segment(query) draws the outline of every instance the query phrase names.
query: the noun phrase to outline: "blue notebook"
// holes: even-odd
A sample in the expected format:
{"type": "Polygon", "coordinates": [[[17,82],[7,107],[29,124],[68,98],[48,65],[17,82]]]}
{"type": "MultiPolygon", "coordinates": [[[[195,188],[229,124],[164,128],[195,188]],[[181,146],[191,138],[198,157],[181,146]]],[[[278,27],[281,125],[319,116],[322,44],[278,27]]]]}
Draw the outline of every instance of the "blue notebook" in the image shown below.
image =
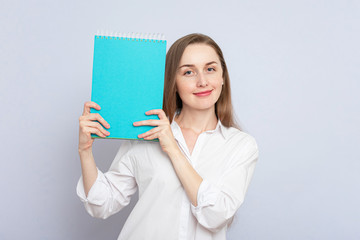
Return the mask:
{"type": "MultiPolygon", "coordinates": [[[[91,100],[100,105],[101,110],[90,109],[92,113],[99,113],[111,126],[107,130],[111,133],[107,138],[132,139],[138,139],[138,135],[147,131],[153,128],[152,126],[146,126],[134,127],[133,122],[142,120],[153,119],[158,119],[157,115],[146,116],[145,112],[152,109],[161,109],[163,101],[164,78],[166,49],[166,41],[162,35],[156,34],[112,34],[112,36],[105,36],[105,34],[95,35],[94,46],[93,71],[91,100]]],[[[98,135],[92,134],[93,138],[100,138],[98,135]]]]}

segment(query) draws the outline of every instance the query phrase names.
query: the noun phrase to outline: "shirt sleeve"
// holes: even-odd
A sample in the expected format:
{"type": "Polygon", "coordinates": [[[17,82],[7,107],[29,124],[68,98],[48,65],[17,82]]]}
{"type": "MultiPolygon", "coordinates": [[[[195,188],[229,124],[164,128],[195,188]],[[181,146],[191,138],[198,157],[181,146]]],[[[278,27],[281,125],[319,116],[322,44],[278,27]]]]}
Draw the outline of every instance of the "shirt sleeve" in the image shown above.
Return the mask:
{"type": "Polygon", "coordinates": [[[90,190],[87,197],[86,197],[83,185],[83,180],[81,176],[77,185],[77,194],[82,202],[83,202],[86,210],[91,216],[104,219],[116,213],[129,204],[131,197],[137,190],[137,185],[134,176],[129,154],[131,150],[131,141],[126,141],[121,146],[108,172],[102,173],[98,168],[98,175],[96,180],[90,190]]]}
{"type": "Polygon", "coordinates": [[[221,178],[218,182],[214,183],[204,179],[200,185],[197,196],[197,206],[191,205],[191,211],[201,225],[212,232],[217,232],[232,221],[234,215],[242,203],[254,170],[258,157],[258,149],[255,140],[250,136],[251,139],[246,145],[247,150],[243,153],[239,153],[237,157],[227,170],[223,174],[221,178]]]}

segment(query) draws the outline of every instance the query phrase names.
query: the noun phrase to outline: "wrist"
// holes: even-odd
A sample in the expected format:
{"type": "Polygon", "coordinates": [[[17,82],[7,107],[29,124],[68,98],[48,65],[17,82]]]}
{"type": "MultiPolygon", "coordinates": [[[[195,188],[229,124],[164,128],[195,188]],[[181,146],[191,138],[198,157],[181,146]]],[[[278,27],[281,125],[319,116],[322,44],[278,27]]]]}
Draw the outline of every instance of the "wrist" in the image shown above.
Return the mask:
{"type": "Polygon", "coordinates": [[[89,148],[78,148],[78,151],[79,155],[87,155],[91,153],[92,155],[92,147],[87,147],[89,148]]]}
{"type": "Polygon", "coordinates": [[[176,144],[174,147],[170,149],[167,153],[171,160],[179,158],[181,156],[183,156],[183,154],[180,149],[176,144]]]}

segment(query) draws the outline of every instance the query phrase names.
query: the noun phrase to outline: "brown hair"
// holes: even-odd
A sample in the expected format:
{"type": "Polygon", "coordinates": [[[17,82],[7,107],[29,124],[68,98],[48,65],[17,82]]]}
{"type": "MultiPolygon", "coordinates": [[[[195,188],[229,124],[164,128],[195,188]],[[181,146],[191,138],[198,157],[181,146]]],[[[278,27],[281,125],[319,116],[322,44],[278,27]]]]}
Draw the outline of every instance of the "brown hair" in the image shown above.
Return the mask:
{"type": "Polygon", "coordinates": [[[231,98],[230,80],[223,54],[220,48],[213,39],[205,35],[196,33],[185,36],[175,41],[168,51],[166,57],[164,90],[163,103],[163,109],[165,113],[169,118],[170,122],[172,121],[177,110],[181,110],[182,106],[182,101],[176,90],[176,73],[178,69],[181,58],[186,47],[191,44],[206,44],[213,48],[217,54],[220,60],[223,72],[223,76],[224,84],[219,98],[215,105],[215,114],[224,126],[229,127],[234,127],[239,128],[234,119],[231,98]]]}

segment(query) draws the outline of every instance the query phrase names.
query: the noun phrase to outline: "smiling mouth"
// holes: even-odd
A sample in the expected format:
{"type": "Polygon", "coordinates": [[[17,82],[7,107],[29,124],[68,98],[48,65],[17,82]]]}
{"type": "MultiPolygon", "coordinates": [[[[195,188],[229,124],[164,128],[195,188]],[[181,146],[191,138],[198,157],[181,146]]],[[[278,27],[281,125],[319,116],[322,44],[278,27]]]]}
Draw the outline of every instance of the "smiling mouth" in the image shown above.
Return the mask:
{"type": "Polygon", "coordinates": [[[194,93],[194,95],[199,96],[206,96],[210,95],[213,90],[207,90],[209,91],[197,92],[199,93],[194,93]]]}

